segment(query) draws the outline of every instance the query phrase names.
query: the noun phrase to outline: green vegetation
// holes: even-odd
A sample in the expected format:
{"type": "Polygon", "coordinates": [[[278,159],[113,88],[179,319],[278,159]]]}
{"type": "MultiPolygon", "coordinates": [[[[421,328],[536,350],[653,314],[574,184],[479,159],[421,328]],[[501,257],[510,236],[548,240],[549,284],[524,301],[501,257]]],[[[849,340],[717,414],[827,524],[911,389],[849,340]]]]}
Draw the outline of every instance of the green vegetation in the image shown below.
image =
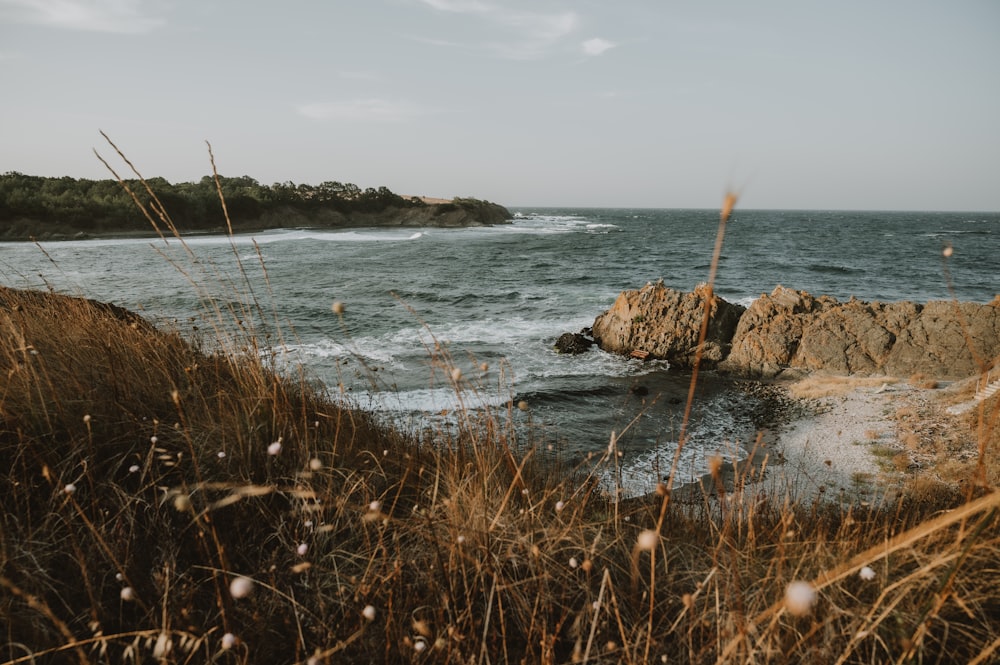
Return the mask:
{"type": "MultiPolygon", "coordinates": [[[[289,182],[264,185],[247,176],[218,178],[218,188],[214,176],[205,176],[199,182],[172,184],[162,178],[148,178],[146,183],[170,214],[178,229],[184,231],[225,230],[225,218],[219,198],[220,188],[237,229],[258,229],[268,213],[282,215],[292,210],[308,218],[322,213],[346,215],[425,207],[420,198],[404,198],[383,187],[362,189],[350,183],[324,182],[316,186],[289,182]]],[[[115,179],[91,180],[66,177],[50,178],[11,172],[0,175],[0,237],[29,221],[38,228],[81,232],[152,231],[130,196],[115,179]]],[[[126,180],[125,184],[136,193],[141,204],[148,205],[152,198],[139,180],[126,180]]]]}

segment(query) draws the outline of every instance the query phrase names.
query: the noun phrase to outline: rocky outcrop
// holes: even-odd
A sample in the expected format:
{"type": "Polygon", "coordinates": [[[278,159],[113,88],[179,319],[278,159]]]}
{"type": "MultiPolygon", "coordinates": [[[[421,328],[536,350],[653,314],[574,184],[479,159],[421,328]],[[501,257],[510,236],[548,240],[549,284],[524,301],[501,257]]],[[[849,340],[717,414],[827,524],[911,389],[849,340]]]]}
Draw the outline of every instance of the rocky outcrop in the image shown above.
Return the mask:
{"type": "Polygon", "coordinates": [[[816,299],[808,294],[779,286],[769,295],[761,295],[742,315],[734,335],[731,352],[722,364],[721,369],[759,376],[772,376],[788,365],[797,351],[803,328],[811,318],[835,301],[829,298],[816,299]]]}
{"type": "Polygon", "coordinates": [[[593,327],[594,338],[602,349],[615,353],[628,354],[643,352],[643,357],[668,360],[675,367],[692,367],[697,352],[698,341],[707,301],[710,307],[709,323],[702,359],[705,367],[712,367],[728,355],[731,341],[744,308],[710,294],[708,287],[703,285],[688,294],[668,288],[659,283],[649,284],[637,291],[627,291],[620,294],[611,309],[596,318],[593,327]]]}
{"type": "MultiPolygon", "coordinates": [[[[841,302],[829,296],[816,296],[779,286],[769,294],[762,294],[747,310],[715,297],[705,352],[706,366],[717,365],[720,370],[753,378],[773,377],[788,368],[829,371],[834,373],[902,376],[923,373],[942,379],[967,377],[1000,355],[1000,295],[990,304],[941,302],[919,304],[907,301],[887,303],[852,300],[841,302]]],[[[648,350],[652,356],[668,359],[682,367],[690,366],[704,310],[705,286],[685,295],[658,285],[648,285],[643,290],[623,292],[609,311],[599,316],[594,325],[594,337],[605,351],[627,354],[636,349],[648,350]]]]}
{"type": "Polygon", "coordinates": [[[595,344],[594,340],[583,333],[563,333],[555,342],[554,347],[558,353],[576,355],[588,351],[595,344]]]}

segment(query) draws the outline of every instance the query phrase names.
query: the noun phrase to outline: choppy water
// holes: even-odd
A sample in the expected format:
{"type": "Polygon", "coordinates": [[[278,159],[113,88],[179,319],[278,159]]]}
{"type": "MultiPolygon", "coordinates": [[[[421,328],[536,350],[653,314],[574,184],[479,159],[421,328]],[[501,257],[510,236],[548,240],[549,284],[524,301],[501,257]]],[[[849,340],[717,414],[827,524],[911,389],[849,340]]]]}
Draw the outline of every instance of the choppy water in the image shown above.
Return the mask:
{"type": "MultiPolygon", "coordinates": [[[[522,209],[513,224],[491,228],[322,231],[284,230],[237,237],[195,236],[187,242],[197,258],[193,262],[175,242],[132,239],[0,244],[0,281],[9,286],[46,288],[106,300],[190,327],[199,309],[199,287],[225,306],[251,297],[235,265],[239,255],[254,295],[284,326],[285,336],[273,338],[279,364],[302,363],[312,376],[332,387],[342,383],[357,402],[401,423],[419,425],[457,406],[502,406],[524,399],[531,409],[511,412],[519,424],[532,422],[532,443],[545,439],[567,465],[606,450],[611,432],[621,432],[622,472],[632,488],[648,487],[673,457],[689,377],[662,364],[623,360],[598,351],[575,357],[558,356],[551,347],[559,333],[582,330],[611,305],[618,293],[662,278],[668,287],[688,290],[707,278],[718,218],[717,211],[626,209],[522,209]],[[433,349],[441,348],[479,389],[457,395],[433,349]],[[342,320],[330,310],[334,300],[346,304],[342,320]]],[[[926,301],[951,297],[940,250],[948,243],[955,248],[947,269],[957,298],[987,303],[997,294],[1000,263],[1000,213],[973,213],[737,211],[727,231],[716,291],[727,299],[744,304],[778,284],[845,299],[926,301]]],[[[691,442],[682,461],[683,478],[703,473],[706,456],[753,436],[744,397],[708,374],[697,402],[691,442]]]]}

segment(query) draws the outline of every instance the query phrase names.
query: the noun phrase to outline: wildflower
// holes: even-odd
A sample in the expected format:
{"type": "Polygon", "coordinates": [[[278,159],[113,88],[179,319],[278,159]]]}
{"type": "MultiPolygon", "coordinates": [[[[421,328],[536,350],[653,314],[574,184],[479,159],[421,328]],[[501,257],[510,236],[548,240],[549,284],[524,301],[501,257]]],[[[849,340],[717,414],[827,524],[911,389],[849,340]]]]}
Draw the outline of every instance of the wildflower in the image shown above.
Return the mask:
{"type": "Polygon", "coordinates": [[[460,545],[464,544],[466,541],[466,537],[463,535],[459,535],[456,540],[456,542],[460,545]]]}
{"type": "Polygon", "coordinates": [[[381,501],[375,500],[369,504],[368,508],[370,512],[379,512],[381,509],[381,501]]]}
{"type": "Polygon", "coordinates": [[[650,529],[646,529],[639,533],[637,540],[637,546],[640,550],[651,551],[656,547],[659,538],[657,532],[650,529]]]}
{"type": "Polygon", "coordinates": [[[239,640],[233,633],[228,632],[223,635],[221,639],[221,643],[222,649],[227,650],[232,648],[238,644],[239,640]]]}
{"type": "Polygon", "coordinates": [[[282,446],[280,439],[277,441],[273,442],[268,446],[267,451],[269,455],[274,456],[278,455],[280,453],[282,446]]]}
{"type": "Polygon", "coordinates": [[[942,255],[946,258],[950,258],[953,254],[953,247],[950,245],[946,245],[942,251],[942,255]]]}
{"type": "Polygon", "coordinates": [[[565,505],[565,503],[561,500],[556,502],[555,507],[556,512],[560,512],[564,509],[565,505]]]}
{"type": "Polygon", "coordinates": [[[253,591],[253,581],[249,578],[240,576],[233,579],[230,583],[229,588],[230,594],[234,599],[238,599],[246,597],[253,591]]]}
{"type": "Polygon", "coordinates": [[[527,401],[523,400],[520,400],[517,405],[518,409],[522,411],[526,411],[529,409],[529,405],[527,401]]]}
{"type": "Polygon", "coordinates": [[[786,586],[785,595],[785,605],[791,615],[798,616],[804,616],[810,612],[816,601],[817,597],[816,591],[809,582],[801,581],[793,581],[786,586]]]}
{"type": "Polygon", "coordinates": [[[569,564],[570,568],[574,569],[578,567],[579,563],[576,557],[571,557],[569,560],[569,564]]]}
{"type": "Polygon", "coordinates": [[[217,453],[217,457],[220,459],[222,459],[226,457],[226,455],[225,451],[220,451],[217,453]]]}
{"type": "Polygon", "coordinates": [[[308,546],[305,542],[298,545],[296,552],[300,556],[305,556],[308,550],[308,546]]]}
{"type": "Polygon", "coordinates": [[[868,566],[863,566],[859,571],[859,576],[863,580],[868,581],[873,580],[876,576],[876,572],[872,568],[868,566]]]}
{"type": "Polygon", "coordinates": [[[322,469],[323,465],[320,459],[316,458],[312,458],[309,463],[310,470],[314,471],[318,471],[322,469]]]}
{"type": "Polygon", "coordinates": [[[156,445],[158,441],[158,437],[154,435],[150,437],[150,443],[154,445],[156,445]]]}
{"type": "Polygon", "coordinates": [[[134,589],[130,586],[126,586],[121,589],[120,594],[121,600],[128,602],[135,600],[136,595],[134,589]]]}
{"type": "Polygon", "coordinates": [[[91,421],[91,415],[87,414],[83,416],[83,421],[84,423],[89,425],[91,421]]]}
{"type": "Polygon", "coordinates": [[[376,609],[371,605],[367,605],[362,612],[362,616],[368,621],[373,621],[376,616],[376,609]]]}
{"type": "Polygon", "coordinates": [[[457,383],[457,382],[461,381],[462,377],[462,373],[461,369],[456,367],[452,369],[451,374],[452,380],[457,383]]]}
{"type": "Polygon", "coordinates": [[[135,473],[139,471],[140,469],[139,465],[133,464],[128,469],[129,473],[135,473]]]}
{"type": "Polygon", "coordinates": [[[416,652],[419,653],[423,652],[427,646],[426,640],[422,638],[417,638],[414,642],[413,647],[416,652]]]}
{"type": "Polygon", "coordinates": [[[76,490],[76,486],[72,483],[68,483],[63,487],[63,492],[68,495],[72,495],[76,490]]]}
{"type": "Polygon", "coordinates": [[[345,308],[344,304],[339,301],[333,301],[331,308],[332,312],[340,316],[344,314],[345,308]]]}

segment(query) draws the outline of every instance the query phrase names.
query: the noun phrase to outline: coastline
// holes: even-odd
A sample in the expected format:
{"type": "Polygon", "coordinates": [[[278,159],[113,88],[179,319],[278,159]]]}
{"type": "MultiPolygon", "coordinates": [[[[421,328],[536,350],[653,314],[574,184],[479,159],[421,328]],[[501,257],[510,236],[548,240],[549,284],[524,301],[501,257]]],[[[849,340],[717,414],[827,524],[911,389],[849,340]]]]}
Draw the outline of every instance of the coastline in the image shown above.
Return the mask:
{"type": "MultiPolygon", "coordinates": [[[[893,377],[841,376],[798,373],[792,377],[761,385],[774,394],[767,398],[770,423],[760,428],[757,441],[747,445],[748,458],[739,462],[724,461],[717,473],[727,493],[733,492],[738,478],[743,480],[743,490],[751,495],[806,505],[818,501],[879,506],[897,499],[905,488],[919,486],[957,489],[965,478],[961,474],[962,465],[975,460],[979,448],[972,431],[945,409],[969,391],[966,380],[947,385],[934,382],[912,384],[893,377]]],[[[683,502],[702,501],[704,496],[718,497],[718,479],[707,473],[699,481],[676,488],[675,495],[683,502]]]]}

